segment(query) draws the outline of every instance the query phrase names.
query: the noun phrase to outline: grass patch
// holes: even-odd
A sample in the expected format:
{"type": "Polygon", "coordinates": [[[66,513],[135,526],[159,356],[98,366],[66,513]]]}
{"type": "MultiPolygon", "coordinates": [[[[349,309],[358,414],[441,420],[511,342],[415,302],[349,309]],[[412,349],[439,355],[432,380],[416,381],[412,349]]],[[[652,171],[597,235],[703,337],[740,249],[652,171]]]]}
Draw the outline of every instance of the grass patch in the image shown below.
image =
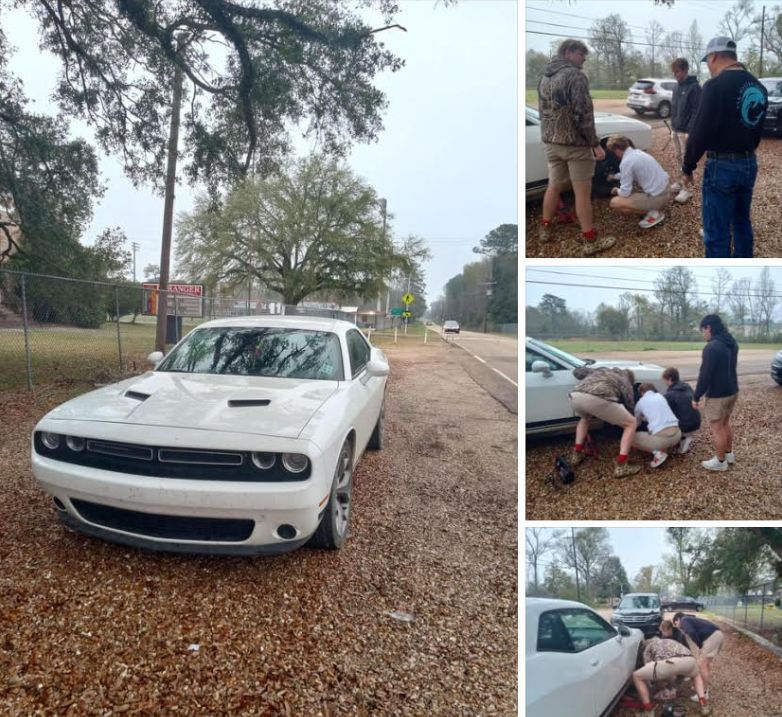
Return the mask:
{"type": "MultiPolygon", "coordinates": [[[[703,351],[704,341],[625,341],[570,339],[546,341],[551,345],[573,354],[583,354],[616,351],[623,351],[637,353],[645,351],[703,351]]],[[[749,349],[778,350],[778,345],[762,343],[743,343],[739,342],[741,347],[749,349]]]]}
{"type": "MultiPolygon", "coordinates": [[[[746,607],[742,606],[737,606],[734,611],[733,607],[721,606],[714,606],[707,608],[705,612],[718,616],[726,617],[741,625],[745,624],[759,626],[761,622],[761,606],[753,604],[746,607]]],[[[763,627],[782,627],[782,609],[776,607],[771,604],[767,603],[762,611],[763,627]]]]}
{"type": "MultiPolygon", "coordinates": [[[[628,90],[592,89],[590,92],[593,100],[610,99],[626,99],[628,95],[628,90]]],[[[528,89],[528,87],[525,91],[525,103],[537,107],[538,101],[537,88],[528,89]]]]}

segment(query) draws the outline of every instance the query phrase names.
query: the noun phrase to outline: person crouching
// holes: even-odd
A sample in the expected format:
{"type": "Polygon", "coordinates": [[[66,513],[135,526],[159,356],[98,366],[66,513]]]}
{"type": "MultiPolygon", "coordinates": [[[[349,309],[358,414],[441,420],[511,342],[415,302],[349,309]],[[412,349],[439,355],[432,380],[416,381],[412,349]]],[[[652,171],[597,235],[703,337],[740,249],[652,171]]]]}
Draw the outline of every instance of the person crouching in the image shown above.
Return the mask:
{"type": "Polygon", "coordinates": [[[632,442],[633,447],[653,454],[653,459],[649,465],[654,468],[659,467],[668,457],[668,449],[680,443],[682,435],[677,418],[663,395],[658,394],[653,384],[644,382],[639,387],[639,392],[641,396],[635,406],[634,413],[639,426],[644,419],[648,425],[648,431],[637,431],[632,442]]]}
{"type": "Polygon", "coordinates": [[[610,208],[620,213],[644,215],[639,224],[640,228],[648,229],[660,223],[666,217],[662,210],[670,203],[669,176],[652,156],[641,150],[635,149],[627,136],[613,135],[608,138],[606,147],[620,161],[619,174],[613,177],[620,180],[620,186],[612,190],[613,196],[609,204],[610,208]],[[642,191],[633,191],[634,182],[642,191]]]}

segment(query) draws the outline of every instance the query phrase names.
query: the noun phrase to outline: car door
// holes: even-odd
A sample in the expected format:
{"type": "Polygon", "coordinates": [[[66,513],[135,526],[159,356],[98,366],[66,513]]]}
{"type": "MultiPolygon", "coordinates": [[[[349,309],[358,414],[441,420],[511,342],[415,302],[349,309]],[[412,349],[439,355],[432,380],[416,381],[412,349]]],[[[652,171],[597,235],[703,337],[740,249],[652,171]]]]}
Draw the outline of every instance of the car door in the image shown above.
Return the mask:
{"type": "Polygon", "coordinates": [[[571,407],[568,395],[577,381],[572,373],[573,367],[546,355],[531,346],[527,346],[525,356],[525,390],[526,422],[527,428],[541,428],[548,424],[552,425],[561,422],[565,423],[570,422],[574,423],[578,420],[571,407]],[[543,362],[548,368],[547,372],[533,371],[533,365],[543,362]]]}
{"type": "Polygon", "coordinates": [[[526,107],[525,120],[525,183],[527,191],[539,189],[547,184],[548,178],[548,167],[541,136],[540,122],[537,111],[526,107]]]}
{"type": "Polygon", "coordinates": [[[357,454],[364,449],[374,428],[380,413],[383,397],[385,381],[385,377],[368,376],[366,372],[366,366],[369,361],[371,353],[371,346],[360,331],[352,329],[347,332],[346,337],[350,367],[351,381],[349,407],[353,424],[356,431],[357,454]]]}

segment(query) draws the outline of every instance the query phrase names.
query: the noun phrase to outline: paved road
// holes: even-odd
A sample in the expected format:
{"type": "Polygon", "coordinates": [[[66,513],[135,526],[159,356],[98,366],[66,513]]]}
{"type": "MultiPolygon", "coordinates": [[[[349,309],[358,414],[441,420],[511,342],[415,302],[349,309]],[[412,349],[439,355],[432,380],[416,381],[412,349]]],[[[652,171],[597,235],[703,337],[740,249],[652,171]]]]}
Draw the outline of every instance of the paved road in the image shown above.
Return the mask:
{"type": "Polygon", "coordinates": [[[635,118],[648,124],[654,129],[659,128],[665,128],[664,122],[656,114],[646,113],[643,115],[639,115],[626,106],[624,99],[602,99],[593,101],[595,111],[604,112],[609,112],[635,118]]]}

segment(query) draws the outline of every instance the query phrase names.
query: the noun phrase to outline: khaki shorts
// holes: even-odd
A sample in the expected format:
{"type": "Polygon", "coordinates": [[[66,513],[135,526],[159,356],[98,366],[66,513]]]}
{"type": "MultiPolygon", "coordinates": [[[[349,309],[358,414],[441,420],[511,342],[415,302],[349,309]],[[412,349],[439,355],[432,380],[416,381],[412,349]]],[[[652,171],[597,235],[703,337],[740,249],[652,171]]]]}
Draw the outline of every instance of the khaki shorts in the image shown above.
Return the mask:
{"type": "Polygon", "coordinates": [[[723,633],[719,630],[717,630],[704,641],[700,651],[701,656],[709,658],[715,658],[721,650],[724,637],[723,633]]]}
{"type": "Polygon", "coordinates": [[[724,419],[731,415],[737,401],[738,393],[731,396],[718,398],[712,398],[706,397],[704,411],[706,418],[710,421],[716,421],[724,419]]]}
{"type": "Polygon", "coordinates": [[[589,419],[595,417],[613,425],[622,426],[629,420],[634,421],[634,417],[621,403],[613,402],[581,392],[571,392],[570,397],[571,405],[575,413],[580,417],[589,419]]]}
{"type": "Polygon", "coordinates": [[[582,181],[591,180],[594,174],[596,161],[594,157],[592,148],[588,147],[553,144],[544,144],[544,150],[548,163],[548,179],[551,184],[561,184],[569,181],[582,181]]]}
{"type": "Polygon", "coordinates": [[[663,194],[655,196],[648,195],[642,192],[634,192],[628,197],[621,198],[628,201],[634,209],[647,211],[652,210],[660,210],[667,206],[670,201],[670,194],[667,189],[663,194]]]}
{"type": "Polygon", "coordinates": [[[659,451],[663,451],[679,443],[681,439],[681,430],[677,428],[669,434],[665,434],[661,432],[654,434],[644,431],[637,431],[632,442],[632,446],[648,452],[659,451]]]}
{"type": "Polygon", "coordinates": [[[680,657],[675,657],[660,661],[648,663],[634,672],[634,675],[645,681],[660,680],[668,679],[676,676],[691,677],[697,676],[699,672],[696,660],[693,656],[687,657],[684,656],[680,657]]]}

